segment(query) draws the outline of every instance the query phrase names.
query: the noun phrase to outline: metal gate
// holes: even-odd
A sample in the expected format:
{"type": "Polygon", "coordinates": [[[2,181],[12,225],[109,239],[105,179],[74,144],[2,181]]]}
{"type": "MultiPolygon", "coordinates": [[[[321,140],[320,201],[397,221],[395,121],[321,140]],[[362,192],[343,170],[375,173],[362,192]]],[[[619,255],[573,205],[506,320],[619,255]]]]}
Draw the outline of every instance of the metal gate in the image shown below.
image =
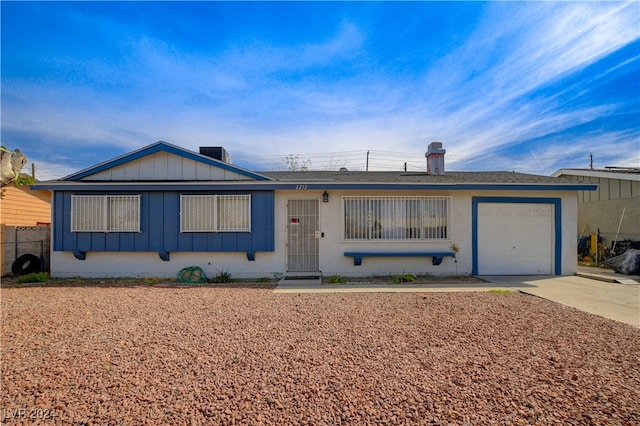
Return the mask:
{"type": "Polygon", "coordinates": [[[319,269],[319,204],[318,200],[289,200],[287,207],[288,216],[287,219],[287,272],[317,272],[319,269]]]}

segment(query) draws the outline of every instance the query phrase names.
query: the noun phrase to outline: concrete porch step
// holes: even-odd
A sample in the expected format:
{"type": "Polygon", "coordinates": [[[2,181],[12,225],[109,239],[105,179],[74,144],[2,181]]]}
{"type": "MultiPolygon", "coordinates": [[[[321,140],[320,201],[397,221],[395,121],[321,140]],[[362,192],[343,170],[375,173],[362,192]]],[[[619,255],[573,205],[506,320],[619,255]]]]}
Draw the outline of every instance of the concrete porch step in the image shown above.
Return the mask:
{"type": "Polygon", "coordinates": [[[283,287],[317,287],[321,286],[322,282],[322,276],[318,274],[310,274],[288,274],[283,277],[278,283],[278,288],[283,287]]]}

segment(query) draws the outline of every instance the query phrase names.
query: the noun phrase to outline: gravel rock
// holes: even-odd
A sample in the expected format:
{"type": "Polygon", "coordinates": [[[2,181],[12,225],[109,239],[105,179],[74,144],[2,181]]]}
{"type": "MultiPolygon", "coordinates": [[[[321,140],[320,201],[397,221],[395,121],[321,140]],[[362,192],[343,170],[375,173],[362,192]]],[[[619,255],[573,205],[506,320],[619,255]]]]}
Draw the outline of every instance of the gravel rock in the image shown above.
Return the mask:
{"type": "Polygon", "coordinates": [[[36,417],[40,424],[161,424],[184,425],[215,424],[297,425],[372,424],[505,424],[640,425],[640,330],[534,297],[518,294],[465,293],[279,294],[261,288],[43,287],[3,289],[1,295],[2,323],[0,416],[6,424],[34,424],[26,416],[36,417]]]}

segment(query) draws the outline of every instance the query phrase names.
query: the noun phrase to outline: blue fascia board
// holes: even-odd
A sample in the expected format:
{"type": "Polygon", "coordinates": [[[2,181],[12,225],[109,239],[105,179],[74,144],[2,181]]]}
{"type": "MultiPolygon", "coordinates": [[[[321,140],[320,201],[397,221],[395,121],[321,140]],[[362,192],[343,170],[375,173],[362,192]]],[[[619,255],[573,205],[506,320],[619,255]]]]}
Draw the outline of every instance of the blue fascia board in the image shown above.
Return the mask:
{"type": "Polygon", "coordinates": [[[124,155],[123,155],[67,176],[61,179],[63,181],[77,181],[92,175],[137,159],[159,152],[165,152],[196,161],[212,166],[240,174],[254,179],[263,181],[272,179],[263,175],[229,164],[198,153],[181,148],[163,141],[160,141],[124,155]]]}
{"type": "Polygon", "coordinates": [[[554,252],[554,275],[562,275],[562,198],[530,197],[489,197],[479,196],[477,197],[472,197],[472,275],[478,275],[479,266],[478,261],[478,203],[505,203],[550,204],[554,205],[554,235],[555,241],[554,252]]]}
{"type": "Polygon", "coordinates": [[[333,190],[453,190],[530,191],[564,191],[593,190],[597,189],[597,185],[563,184],[474,184],[469,183],[457,184],[388,183],[307,183],[264,181],[245,182],[241,181],[227,182],[208,181],[194,182],[125,182],[121,183],[115,182],[79,182],[75,183],[56,181],[40,182],[31,186],[32,189],[43,190],[65,190],[76,191],[80,190],[93,191],[135,191],[202,190],[333,190]]]}

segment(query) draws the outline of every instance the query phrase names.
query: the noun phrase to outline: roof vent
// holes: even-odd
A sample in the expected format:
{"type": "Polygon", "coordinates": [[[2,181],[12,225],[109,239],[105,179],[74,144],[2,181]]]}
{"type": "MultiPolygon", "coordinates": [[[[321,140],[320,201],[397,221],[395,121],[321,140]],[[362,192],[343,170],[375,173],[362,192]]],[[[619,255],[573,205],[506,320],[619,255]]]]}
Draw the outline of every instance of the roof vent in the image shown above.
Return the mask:
{"type": "Polygon", "coordinates": [[[443,146],[442,142],[433,142],[428,145],[428,150],[425,154],[427,165],[427,174],[432,175],[445,175],[444,160],[444,156],[447,151],[441,147],[443,146]]]}
{"type": "Polygon", "coordinates": [[[232,159],[230,155],[226,151],[223,147],[199,147],[199,153],[208,157],[230,164],[232,163],[232,159]]]}
{"type": "Polygon", "coordinates": [[[350,170],[346,167],[342,167],[338,170],[341,172],[346,172],[350,170]]]}

